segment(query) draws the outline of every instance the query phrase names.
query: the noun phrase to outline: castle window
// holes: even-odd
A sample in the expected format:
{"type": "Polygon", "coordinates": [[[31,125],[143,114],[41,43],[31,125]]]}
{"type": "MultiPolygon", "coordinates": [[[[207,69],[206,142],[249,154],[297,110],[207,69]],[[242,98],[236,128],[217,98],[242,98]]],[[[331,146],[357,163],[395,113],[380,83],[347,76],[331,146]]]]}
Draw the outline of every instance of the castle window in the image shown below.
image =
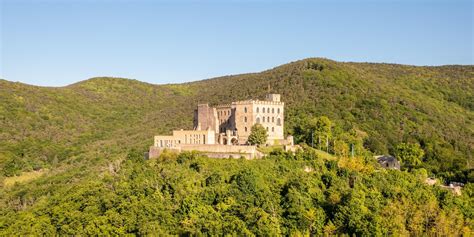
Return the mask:
{"type": "Polygon", "coordinates": [[[278,108],[277,111],[278,115],[280,112],[280,108],[278,108]]]}
{"type": "Polygon", "coordinates": [[[272,108],[272,113],[274,113],[274,108],[272,108]]]}
{"type": "Polygon", "coordinates": [[[277,126],[281,126],[281,119],[279,118],[277,118],[277,126]]]}
{"type": "Polygon", "coordinates": [[[247,122],[247,117],[244,117],[244,122],[247,122]]]}
{"type": "Polygon", "coordinates": [[[263,106],[262,113],[265,113],[265,108],[263,106]]]}
{"type": "Polygon", "coordinates": [[[269,131],[269,127],[266,127],[266,130],[269,131]]]}
{"type": "Polygon", "coordinates": [[[258,123],[260,123],[260,118],[257,118],[256,121],[258,123]]]}
{"type": "Polygon", "coordinates": [[[274,132],[274,127],[272,127],[272,132],[274,132]]]}
{"type": "Polygon", "coordinates": [[[259,107],[257,107],[256,112],[259,113],[259,107]]]}
{"type": "Polygon", "coordinates": [[[274,123],[274,117],[272,117],[272,123],[274,123]]]}
{"type": "Polygon", "coordinates": [[[244,112],[247,113],[247,107],[244,107],[244,112]]]}
{"type": "Polygon", "coordinates": [[[247,132],[247,127],[244,128],[245,132],[247,132]]]}
{"type": "Polygon", "coordinates": [[[270,117],[267,117],[267,122],[270,122],[270,117]]]}
{"type": "Polygon", "coordinates": [[[265,117],[263,117],[263,121],[265,124],[265,117]]]}

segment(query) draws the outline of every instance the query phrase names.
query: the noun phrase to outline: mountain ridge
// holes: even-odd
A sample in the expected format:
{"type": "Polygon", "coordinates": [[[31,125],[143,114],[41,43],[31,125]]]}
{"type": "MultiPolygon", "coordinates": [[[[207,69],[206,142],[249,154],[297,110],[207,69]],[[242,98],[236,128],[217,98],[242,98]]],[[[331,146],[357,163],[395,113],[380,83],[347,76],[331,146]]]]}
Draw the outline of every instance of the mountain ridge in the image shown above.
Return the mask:
{"type": "MultiPolygon", "coordinates": [[[[448,153],[458,161],[465,160],[463,167],[472,166],[472,141],[474,113],[474,66],[414,66],[394,64],[339,62],[322,58],[310,58],[291,62],[261,72],[224,76],[186,83],[157,85],[133,79],[102,77],[95,77],[63,87],[43,87],[1,80],[0,99],[6,102],[0,108],[0,120],[4,124],[0,143],[6,144],[0,153],[11,158],[25,155],[21,150],[29,142],[21,141],[23,132],[25,140],[37,138],[48,144],[59,144],[61,152],[76,143],[87,144],[90,138],[115,140],[123,134],[133,134],[144,140],[124,142],[131,144],[140,144],[141,149],[147,149],[154,134],[169,132],[174,129],[192,128],[192,112],[197,103],[220,104],[242,99],[263,98],[269,87],[271,91],[281,93],[288,109],[286,133],[293,134],[301,119],[310,116],[325,115],[342,126],[353,127],[368,132],[370,136],[366,142],[367,147],[377,153],[387,153],[398,143],[405,141],[419,142],[435,153],[448,153]],[[442,141],[443,146],[435,145],[437,141],[442,141]],[[45,138],[38,134],[52,134],[45,138]],[[435,152],[440,146],[445,148],[435,152]]],[[[30,151],[32,156],[45,156],[41,147],[38,152],[30,151]]],[[[45,161],[35,165],[49,166],[51,162],[45,161]]],[[[54,157],[57,151],[52,151],[45,155],[54,157]]],[[[437,163],[429,169],[436,172],[437,163]]],[[[438,160],[442,158],[427,152],[438,160]]],[[[6,164],[0,160],[0,165],[6,164]]]]}
{"type": "Polygon", "coordinates": [[[398,66],[408,67],[423,68],[433,68],[456,67],[474,67],[474,65],[470,64],[454,64],[432,65],[417,65],[397,63],[388,62],[352,61],[338,61],[323,57],[311,57],[293,61],[276,66],[272,68],[259,71],[255,72],[232,74],[208,78],[178,83],[168,83],[158,84],[151,82],[135,79],[117,76],[107,76],[105,75],[92,77],[65,85],[61,86],[43,86],[25,83],[20,81],[12,81],[4,78],[0,78],[0,82],[2,80],[6,82],[14,83],[18,83],[30,86],[50,88],[60,88],[74,86],[74,85],[88,82],[89,80],[104,79],[122,79],[141,82],[156,86],[165,85],[176,85],[194,83],[198,82],[223,78],[227,77],[248,75],[261,73],[273,70],[282,66],[288,65],[299,62],[303,61],[318,60],[330,62],[335,63],[352,64],[357,65],[357,64],[364,65],[375,65],[398,66]]]}

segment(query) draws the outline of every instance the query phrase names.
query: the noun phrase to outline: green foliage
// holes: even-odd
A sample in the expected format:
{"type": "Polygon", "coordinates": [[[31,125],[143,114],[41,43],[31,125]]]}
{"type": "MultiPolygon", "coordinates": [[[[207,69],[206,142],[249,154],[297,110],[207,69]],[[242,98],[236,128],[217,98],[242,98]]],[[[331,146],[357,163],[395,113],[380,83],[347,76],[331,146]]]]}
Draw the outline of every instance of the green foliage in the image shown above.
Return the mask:
{"type": "Polygon", "coordinates": [[[45,173],[27,182],[6,187],[0,186],[0,235],[223,235],[311,235],[338,234],[361,235],[459,235],[469,233],[473,228],[472,183],[466,184],[461,196],[454,196],[447,190],[422,184],[422,177],[435,175],[447,181],[472,182],[474,178],[472,150],[474,127],[473,66],[420,67],[388,64],[343,63],[313,58],[286,64],[264,72],[224,77],[177,85],[154,85],[126,79],[101,77],[60,88],[37,87],[0,80],[0,180],[34,170],[41,170],[45,173]],[[144,153],[152,143],[153,136],[181,128],[192,129],[193,101],[218,104],[253,98],[264,98],[269,84],[275,93],[280,93],[285,104],[285,133],[293,135],[298,143],[313,144],[326,152],[307,149],[293,153],[280,150],[272,151],[267,159],[251,161],[236,159],[208,159],[192,153],[165,153],[160,159],[145,161],[144,153]],[[418,143],[425,154],[422,162],[411,172],[382,171],[373,173],[371,152],[378,154],[395,153],[396,145],[418,143]],[[326,115],[330,123],[322,122],[321,115],[326,115]],[[341,158],[354,153],[354,158],[341,158]]]}
{"type": "MultiPolygon", "coordinates": [[[[474,191],[472,184],[466,185],[461,196],[455,196],[448,190],[426,185],[421,180],[427,175],[425,170],[416,170],[412,173],[386,170],[373,171],[375,167],[370,164],[349,165],[342,160],[352,161],[357,158],[342,158],[338,160],[320,160],[311,147],[294,154],[276,150],[267,158],[259,160],[227,159],[212,159],[189,153],[180,154],[178,159],[164,159],[144,160],[141,152],[132,149],[115,167],[74,185],[67,185],[43,195],[34,189],[43,182],[38,180],[30,184],[17,185],[1,193],[4,202],[0,211],[0,235],[8,235],[182,235],[323,235],[328,234],[343,235],[429,235],[434,233],[450,235],[468,234],[472,229],[473,208],[472,204],[474,191]],[[199,172],[195,171],[198,164],[199,172]]],[[[50,176],[45,182],[54,182],[55,176],[50,176]]]]}
{"type": "Polygon", "coordinates": [[[409,143],[402,143],[398,145],[397,145],[395,149],[395,154],[402,164],[408,167],[414,167],[420,165],[422,161],[422,159],[424,155],[424,151],[420,148],[419,144],[409,143]]]}
{"type": "MultiPolygon", "coordinates": [[[[105,163],[104,156],[93,158],[97,153],[109,155],[135,147],[146,151],[154,134],[167,133],[174,129],[184,128],[191,129],[194,104],[188,101],[198,101],[218,104],[253,98],[264,98],[269,84],[273,92],[280,93],[285,104],[285,133],[294,135],[297,143],[311,144],[311,135],[305,126],[319,116],[326,115],[332,122],[331,137],[339,142],[337,153],[343,155],[354,150],[357,156],[364,147],[377,154],[393,153],[395,146],[400,143],[419,143],[426,154],[422,166],[430,172],[444,177],[448,180],[468,181],[469,170],[473,168],[472,146],[474,95],[473,66],[416,67],[403,65],[360,63],[342,63],[320,58],[312,58],[294,62],[259,73],[223,77],[184,84],[166,85],[154,85],[126,79],[105,77],[95,78],[65,87],[55,88],[39,87],[0,80],[0,170],[7,170],[8,175],[17,175],[21,172],[44,168],[63,167],[67,164],[78,163],[98,168],[105,163]],[[349,134],[351,129],[366,132],[366,136],[356,136],[357,142],[349,136],[342,137],[339,130],[349,134]],[[10,164],[9,169],[3,169],[10,159],[2,159],[2,154],[6,154],[20,164],[17,170],[15,164],[10,164]]],[[[324,134],[313,134],[315,147],[334,153],[330,139],[328,148],[324,134]]]]}
{"type": "Polygon", "coordinates": [[[268,135],[267,131],[261,124],[257,123],[258,124],[253,125],[251,129],[251,134],[249,135],[248,140],[249,144],[257,145],[261,145],[266,143],[268,135]]]}

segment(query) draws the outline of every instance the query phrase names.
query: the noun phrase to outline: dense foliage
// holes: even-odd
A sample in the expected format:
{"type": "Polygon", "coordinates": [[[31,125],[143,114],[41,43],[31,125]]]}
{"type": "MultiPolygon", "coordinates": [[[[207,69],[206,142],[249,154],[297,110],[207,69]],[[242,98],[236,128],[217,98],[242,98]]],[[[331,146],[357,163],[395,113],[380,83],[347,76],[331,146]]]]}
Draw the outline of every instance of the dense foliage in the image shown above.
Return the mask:
{"type": "Polygon", "coordinates": [[[257,123],[258,124],[253,125],[251,129],[251,132],[248,138],[249,145],[250,144],[257,145],[261,145],[266,143],[268,136],[267,131],[261,124],[257,123]]]}
{"type": "Polygon", "coordinates": [[[424,151],[422,150],[418,144],[405,143],[401,143],[396,146],[395,150],[395,154],[402,164],[409,167],[417,166],[421,164],[422,163],[422,159],[424,155],[424,151]]]}
{"type": "Polygon", "coordinates": [[[190,153],[184,153],[179,155],[165,154],[159,159],[144,161],[141,153],[131,152],[125,160],[102,172],[95,178],[76,186],[72,186],[50,194],[45,198],[39,196],[42,190],[27,190],[32,186],[14,187],[8,199],[13,208],[1,209],[0,230],[4,235],[113,235],[129,233],[142,235],[151,234],[159,235],[168,234],[201,234],[218,235],[222,234],[253,235],[306,234],[318,235],[347,233],[361,236],[384,235],[419,235],[423,233],[443,235],[469,234],[473,226],[473,198],[474,186],[468,183],[461,196],[454,196],[449,190],[423,184],[427,172],[420,171],[411,173],[378,169],[362,157],[345,158],[330,160],[319,158],[311,149],[293,154],[276,150],[263,160],[225,159],[210,159],[190,153]],[[28,201],[37,197],[34,207],[28,207],[28,201]]]}
{"type": "Polygon", "coordinates": [[[324,59],[305,59],[259,73],[230,76],[177,85],[153,85],[133,80],[113,78],[96,78],[65,87],[55,88],[39,87],[0,80],[0,232],[7,234],[41,233],[51,234],[136,233],[210,233],[233,232],[261,234],[294,233],[338,233],[361,234],[367,233],[388,234],[456,231],[460,233],[472,229],[472,201],[474,125],[474,66],[419,67],[387,64],[342,63],[324,59]],[[213,160],[187,154],[176,157],[172,154],[163,154],[161,160],[142,161],[143,154],[152,143],[153,135],[169,133],[172,129],[192,128],[193,110],[198,102],[216,104],[252,98],[263,98],[270,86],[272,92],[280,93],[285,104],[285,133],[294,135],[296,142],[333,154],[337,158],[333,161],[316,156],[311,150],[293,155],[276,151],[267,159],[255,161],[235,160],[213,160]],[[388,153],[401,156],[405,164],[402,172],[374,170],[372,155],[388,153]],[[427,176],[434,176],[446,181],[468,182],[459,198],[436,186],[425,186],[420,180],[427,176]],[[7,185],[15,177],[25,180],[13,185],[7,185]]]}

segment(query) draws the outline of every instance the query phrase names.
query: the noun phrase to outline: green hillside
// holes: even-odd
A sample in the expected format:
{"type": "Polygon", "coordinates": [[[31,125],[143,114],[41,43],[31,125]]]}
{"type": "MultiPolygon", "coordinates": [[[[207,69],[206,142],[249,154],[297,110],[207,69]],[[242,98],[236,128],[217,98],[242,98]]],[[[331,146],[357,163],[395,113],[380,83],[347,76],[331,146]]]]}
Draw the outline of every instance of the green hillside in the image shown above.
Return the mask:
{"type": "Polygon", "coordinates": [[[324,115],[346,128],[355,128],[366,132],[365,146],[377,154],[389,153],[396,144],[403,142],[419,142],[426,151],[425,164],[436,173],[462,170],[474,164],[472,155],[474,126],[474,66],[419,67],[387,64],[341,63],[323,59],[307,59],[284,65],[264,72],[224,77],[176,85],[154,85],[132,80],[113,78],[94,78],[65,87],[55,88],[38,87],[0,80],[0,123],[0,143],[1,165],[11,167],[4,171],[7,177],[25,170],[72,162],[77,159],[90,161],[84,153],[97,152],[105,149],[125,149],[136,147],[145,150],[151,143],[153,134],[165,133],[178,128],[191,128],[193,111],[198,102],[223,103],[250,98],[263,98],[269,87],[271,91],[281,93],[286,105],[286,133],[293,134],[303,119],[324,115]]]}
{"type": "MultiPolygon", "coordinates": [[[[345,63],[322,59],[306,59],[280,66],[264,72],[229,76],[182,84],[154,85],[134,80],[115,78],[94,78],[64,87],[40,87],[0,80],[0,185],[15,176],[42,173],[15,185],[5,185],[0,191],[2,215],[16,217],[0,219],[0,230],[11,231],[18,227],[12,221],[16,218],[24,225],[35,223],[34,218],[42,219],[45,226],[58,226],[53,233],[67,234],[95,232],[72,232],[61,228],[68,224],[72,230],[89,218],[84,214],[107,218],[89,225],[101,227],[100,221],[111,221],[111,214],[122,213],[117,209],[128,195],[138,196],[140,200],[169,202],[147,218],[169,219],[170,223],[156,222],[141,227],[139,223],[115,233],[153,233],[153,230],[178,234],[203,232],[207,228],[218,228],[212,233],[227,230],[223,227],[200,226],[188,219],[195,216],[187,210],[179,213],[174,201],[185,202],[183,194],[172,195],[164,189],[189,175],[197,180],[186,185],[203,187],[206,177],[228,166],[233,166],[222,178],[223,191],[212,190],[226,198],[247,190],[232,191],[232,183],[241,171],[252,165],[252,161],[242,164],[237,161],[207,161],[203,158],[195,158],[206,168],[204,173],[189,173],[189,163],[160,164],[156,161],[127,163],[128,156],[141,156],[152,143],[153,135],[168,133],[175,128],[192,128],[193,110],[198,103],[218,104],[251,98],[263,98],[269,91],[281,94],[286,106],[286,133],[294,135],[298,143],[308,143],[305,124],[313,118],[326,115],[333,123],[332,132],[334,141],[356,145],[356,155],[365,157],[365,166],[374,167],[367,158],[374,154],[394,154],[395,147],[401,143],[419,143],[425,154],[420,165],[413,167],[413,172],[380,174],[358,170],[338,170],[328,161],[316,164],[310,163],[316,170],[323,169],[330,176],[348,172],[339,182],[343,183],[351,179],[350,172],[360,178],[357,193],[375,187],[380,190],[384,184],[371,184],[380,175],[390,180],[387,188],[398,189],[382,195],[389,199],[406,198],[405,202],[420,208],[413,193],[399,193],[401,188],[425,190],[424,197],[440,205],[432,212],[447,213],[449,202],[457,202],[460,214],[453,225],[468,226],[472,217],[472,210],[461,209],[462,203],[472,197],[472,193],[463,194],[462,201],[439,199],[443,190],[422,188],[421,180],[411,186],[406,183],[397,187],[397,180],[409,180],[417,175],[413,173],[424,168],[429,175],[455,181],[473,182],[474,111],[474,66],[455,66],[421,67],[389,64],[345,63]],[[91,204],[91,208],[100,208],[89,212],[86,208],[89,196],[111,188],[141,193],[110,193],[118,202],[111,204],[102,203],[91,204]],[[151,197],[150,188],[156,191],[159,185],[159,197],[151,197]],[[108,209],[107,205],[112,205],[115,213],[105,215],[108,209]],[[172,171],[177,172],[175,177],[162,175],[172,171]],[[143,176],[135,172],[141,169],[149,173],[143,176]],[[68,208],[79,213],[65,214],[68,208]],[[60,207],[73,203],[83,206],[60,207]],[[161,179],[173,179],[168,184],[161,179]],[[56,204],[61,210],[53,209],[56,204]]],[[[364,234],[359,230],[375,216],[360,220],[360,226],[350,226],[347,218],[334,209],[341,201],[350,206],[351,188],[341,184],[337,194],[341,200],[330,203],[329,184],[316,184],[296,188],[314,203],[301,209],[320,212],[319,207],[325,212],[317,233],[324,227],[336,226],[335,233],[349,233],[364,234]],[[322,196],[313,196],[316,186],[322,196]]],[[[305,159],[295,159],[279,166],[278,158],[255,162],[254,172],[263,180],[257,186],[259,195],[265,196],[267,191],[278,198],[286,198],[281,191],[305,159]],[[259,170],[266,165],[282,170],[267,177],[259,170]]],[[[290,230],[306,230],[307,226],[294,227],[298,221],[284,216],[291,208],[282,204],[274,216],[283,216],[275,219],[267,218],[263,226],[277,225],[281,233],[294,233],[290,230]]],[[[229,217],[218,211],[220,220],[240,216],[232,228],[242,225],[250,232],[255,233],[260,227],[251,226],[247,220],[252,214],[234,210],[227,213],[229,217]]],[[[210,190],[186,186],[179,192],[196,192],[194,202],[210,190]]],[[[196,203],[180,204],[216,209],[219,202],[228,205],[232,200],[220,200],[203,207],[196,203]]],[[[427,232],[432,226],[422,229],[399,228],[412,233],[427,232]]],[[[321,183],[321,174],[310,176],[301,175],[301,180],[314,179],[321,183]]],[[[256,205],[260,200],[233,200],[256,205]]],[[[327,147],[328,151],[344,158],[334,147],[327,147]]],[[[144,224],[152,220],[138,215],[129,218],[143,218],[144,224]]],[[[145,203],[129,201],[138,209],[145,203]]],[[[259,210],[269,214],[270,206],[259,210]]],[[[280,202],[273,200],[264,205],[273,205],[280,202]]],[[[207,209],[201,213],[218,215],[207,209]]],[[[29,233],[27,226],[22,233],[29,233]]]]}

